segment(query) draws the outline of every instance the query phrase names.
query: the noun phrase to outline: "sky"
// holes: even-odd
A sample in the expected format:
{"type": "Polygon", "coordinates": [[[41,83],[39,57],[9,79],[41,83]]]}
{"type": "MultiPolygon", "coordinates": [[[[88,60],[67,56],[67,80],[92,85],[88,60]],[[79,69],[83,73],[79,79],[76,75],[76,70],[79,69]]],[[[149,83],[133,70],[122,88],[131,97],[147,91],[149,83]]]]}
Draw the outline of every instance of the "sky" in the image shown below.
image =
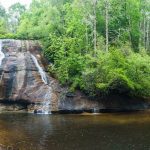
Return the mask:
{"type": "Polygon", "coordinates": [[[19,2],[22,4],[27,5],[25,6],[29,6],[29,4],[30,4],[32,0],[0,0],[0,4],[2,5],[7,9],[13,4],[19,2]]]}

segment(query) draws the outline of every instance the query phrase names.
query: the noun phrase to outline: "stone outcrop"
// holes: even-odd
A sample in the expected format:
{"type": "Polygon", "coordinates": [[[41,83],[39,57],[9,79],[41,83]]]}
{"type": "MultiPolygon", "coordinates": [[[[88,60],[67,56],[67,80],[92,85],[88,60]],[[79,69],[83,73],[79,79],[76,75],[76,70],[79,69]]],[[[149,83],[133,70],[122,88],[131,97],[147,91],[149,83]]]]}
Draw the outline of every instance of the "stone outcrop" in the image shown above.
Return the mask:
{"type": "Polygon", "coordinates": [[[108,111],[135,110],[144,109],[149,107],[149,103],[143,100],[143,101],[126,97],[113,96],[105,98],[106,99],[98,98],[93,100],[82,93],[78,91],[74,94],[68,92],[67,88],[64,88],[59,85],[58,81],[51,77],[46,73],[46,69],[48,62],[43,58],[40,46],[37,41],[31,41],[9,40],[1,40],[1,45],[2,47],[1,52],[5,55],[4,59],[0,54],[0,57],[3,59],[1,64],[0,65],[0,111],[6,111],[4,110],[14,111],[18,111],[25,110],[31,112],[39,112],[43,111],[48,113],[49,112],[73,113],[82,112],[97,112],[108,111]],[[43,72],[38,68],[37,63],[42,68],[43,72]],[[47,81],[43,81],[43,74],[47,81]],[[36,61],[32,58],[35,57],[36,61]]]}
{"type": "Polygon", "coordinates": [[[40,66],[45,70],[43,63],[46,64],[44,61],[42,62],[41,60],[44,60],[41,54],[41,49],[39,43],[36,41],[31,41],[9,40],[2,40],[2,51],[5,55],[5,57],[2,61],[2,63],[0,67],[0,101],[1,105],[5,103],[10,104],[24,104],[24,106],[28,107],[28,105],[35,104],[39,105],[38,104],[42,106],[47,103],[50,110],[54,110],[53,109],[57,110],[57,108],[51,107],[51,99],[52,99],[57,96],[53,90],[51,86],[51,82],[53,82],[48,76],[45,72],[48,82],[46,85],[42,80],[42,78],[36,65],[32,57],[33,54],[36,58],[40,66]]]}

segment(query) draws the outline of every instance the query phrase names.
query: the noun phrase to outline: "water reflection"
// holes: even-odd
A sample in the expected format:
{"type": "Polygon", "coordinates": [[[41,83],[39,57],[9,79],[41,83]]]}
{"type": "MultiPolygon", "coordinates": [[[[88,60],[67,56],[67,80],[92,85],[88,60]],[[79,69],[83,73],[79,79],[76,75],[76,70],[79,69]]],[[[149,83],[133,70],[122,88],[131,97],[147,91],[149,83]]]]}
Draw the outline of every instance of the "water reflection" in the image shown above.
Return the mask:
{"type": "Polygon", "coordinates": [[[0,148],[3,146],[10,146],[17,149],[24,150],[86,150],[131,150],[135,149],[140,150],[146,150],[150,149],[150,145],[149,141],[150,137],[150,113],[148,112],[125,114],[113,114],[89,115],[46,115],[24,114],[9,114],[11,113],[0,114],[0,148]]]}

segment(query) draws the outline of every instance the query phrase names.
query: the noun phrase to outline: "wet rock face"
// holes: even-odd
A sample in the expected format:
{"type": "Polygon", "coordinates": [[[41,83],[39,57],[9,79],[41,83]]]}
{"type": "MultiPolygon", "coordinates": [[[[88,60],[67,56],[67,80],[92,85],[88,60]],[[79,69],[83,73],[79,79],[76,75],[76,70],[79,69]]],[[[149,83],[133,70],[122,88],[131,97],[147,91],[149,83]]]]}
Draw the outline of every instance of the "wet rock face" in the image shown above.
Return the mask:
{"type": "Polygon", "coordinates": [[[52,81],[51,80],[46,74],[47,81],[48,83],[46,84],[44,83],[37,67],[31,55],[35,56],[39,64],[43,69],[44,71],[44,67],[41,61],[42,57],[39,44],[37,42],[33,41],[8,40],[3,40],[1,41],[2,45],[2,51],[5,55],[5,57],[2,61],[2,63],[0,67],[0,101],[1,103],[10,102],[22,103],[27,105],[30,104],[40,104],[42,105],[48,103],[47,106],[51,110],[55,109],[56,110],[57,110],[56,105],[52,107],[53,104],[51,102],[53,97],[57,97],[56,94],[50,85],[52,81]]]}

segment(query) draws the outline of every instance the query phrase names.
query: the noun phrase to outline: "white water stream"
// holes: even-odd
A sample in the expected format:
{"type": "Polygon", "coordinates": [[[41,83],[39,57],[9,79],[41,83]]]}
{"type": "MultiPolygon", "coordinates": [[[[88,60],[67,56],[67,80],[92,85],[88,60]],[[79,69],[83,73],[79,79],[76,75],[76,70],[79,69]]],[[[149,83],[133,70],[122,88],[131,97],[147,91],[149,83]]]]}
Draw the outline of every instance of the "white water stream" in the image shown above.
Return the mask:
{"type": "Polygon", "coordinates": [[[0,39],[0,67],[2,65],[2,61],[5,57],[4,53],[2,51],[2,41],[0,39]]]}
{"type": "MultiPolygon", "coordinates": [[[[50,107],[51,94],[51,90],[48,90],[50,91],[46,94],[45,95],[45,99],[43,103],[43,105],[41,109],[42,110],[37,111],[37,114],[51,114],[50,109],[49,105],[50,107]]],[[[37,59],[32,53],[31,55],[32,59],[34,62],[36,66],[37,67],[40,74],[41,78],[44,83],[44,84],[48,84],[48,82],[45,71],[43,69],[39,64],[37,59]]]]}
{"type": "Polygon", "coordinates": [[[36,57],[35,56],[31,54],[32,60],[33,60],[35,64],[38,69],[39,72],[41,76],[42,81],[46,84],[48,84],[48,83],[47,79],[46,74],[43,69],[39,64],[36,57]]]}

